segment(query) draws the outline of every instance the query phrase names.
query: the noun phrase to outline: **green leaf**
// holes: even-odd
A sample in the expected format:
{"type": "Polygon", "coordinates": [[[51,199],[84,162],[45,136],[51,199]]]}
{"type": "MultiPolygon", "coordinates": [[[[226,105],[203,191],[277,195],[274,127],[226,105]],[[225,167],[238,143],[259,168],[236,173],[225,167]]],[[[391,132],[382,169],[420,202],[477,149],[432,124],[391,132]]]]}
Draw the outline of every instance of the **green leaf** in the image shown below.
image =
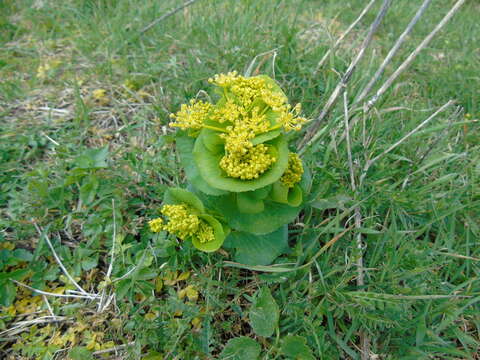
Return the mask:
{"type": "Polygon", "coordinates": [[[260,345],[254,340],[245,336],[241,336],[236,338],[230,339],[220,355],[220,359],[237,360],[255,360],[259,357],[261,350],[260,345]]]}
{"type": "Polygon", "coordinates": [[[277,304],[272,296],[270,290],[266,287],[264,287],[258,291],[254,302],[250,310],[249,315],[250,323],[255,333],[260,336],[267,337],[271,336],[274,332],[276,327],[278,326],[279,314],[279,309],[277,304]]]}
{"type": "Polygon", "coordinates": [[[303,193],[301,188],[297,185],[293,186],[295,187],[289,189],[288,194],[288,204],[291,206],[295,207],[301,205],[301,204],[303,200],[303,193]]]}
{"type": "Polygon", "coordinates": [[[184,169],[187,178],[190,183],[196,188],[202,192],[211,195],[216,196],[228,193],[226,191],[214,188],[204,181],[199,172],[193,156],[193,150],[195,142],[195,139],[189,136],[178,136],[176,139],[176,147],[180,154],[181,165],[184,169]]]}
{"type": "Polygon", "coordinates": [[[202,178],[211,186],[218,189],[234,192],[242,192],[254,190],[261,188],[273,183],[280,178],[286,169],[288,162],[288,147],[284,136],[282,135],[266,143],[271,146],[271,149],[275,151],[277,160],[270,169],[263,173],[258,179],[244,180],[230,177],[221,169],[219,164],[224,153],[219,153],[215,154],[209,151],[205,146],[203,140],[203,129],[199,136],[195,142],[193,154],[197,167],[202,178]]]}
{"type": "Polygon", "coordinates": [[[87,169],[106,168],[107,164],[106,160],[109,154],[108,147],[109,146],[105,146],[105,147],[97,149],[87,149],[80,155],[75,159],[75,164],[77,168],[83,169],[87,169]]]}
{"type": "Polygon", "coordinates": [[[76,346],[71,349],[68,354],[69,358],[73,360],[89,360],[94,359],[92,352],[87,349],[86,347],[80,346],[76,346]]]}
{"type": "Polygon", "coordinates": [[[184,189],[178,188],[170,188],[165,192],[164,200],[165,204],[185,204],[189,205],[200,213],[204,213],[205,209],[203,204],[201,200],[194,194],[184,189]]]}
{"type": "Polygon", "coordinates": [[[118,300],[119,300],[123,299],[130,289],[132,284],[132,283],[131,279],[125,279],[118,281],[118,282],[116,286],[116,295],[118,300]]]}
{"type": "Polygon", "coordinates": [[[202,131],[203,135],[202,137],[205,146],[208,150],[209,151],[215,154],[223,152],[225,142],[226,141],[221,138],[220,137],[218,132],[209,129],[205,129],[202,131]]]}
{"type": "Polygon", "coordinates": [[[310,349],[306,344],[306,340],[303,336],[287,335],[282,342],[281,350],[281,354],[292,360],[316,360],[312,353],[310,349]]]}
{"type": "Polygon", "coordinates": [[[96,195],[98,187],[99,187],[99,183],[96,177],[92,175],[92,176],[85,178],[83,183],[81,187],[80,188],[80,198],[84,204],[88,204],[92,202],[94,199],[96,195]]]}
{"type": "Polygon", "coordinates": [[[259,135],[252,139],[251,141],[253,145],[257,145],[273,139],[277,137],[281,134],[282,130],[280,129],[276,129],[278,130],[273,130],[259,135]]]}
{"type": "Polygon", "coordinates": [[[288,251],[288,229],[286,225],[276,231],[266,235],[258,236],[244,232],[233,232],[228,236],[227,241],[228,245],[236,249],[235,260],[240,263],[250,265],[269,265],[280,255],[288,251]]]}
{"type": "Polygon", "coordinates": [[[96,267],[98,263],[98,255],[96,256],[91,256],[87,257],[81,261],[81,264],[82,268],[84,271],[88,271],[96,267]]]}
{"type": "Polygon", "coordinates": [[[205,205],[208,209],[223,216],[230,227],[237,230],[247,232],[258,235],[271,233],[279,228],[283,225],[291,222],[296,218],[302,207],[293,207],[286,204],[282,204],[267,200],[264,201],[264,211],[254,214],[242,213],[238,210],[235,194],[231,194],[222,196],[215,197],[197,193],[205,205]]]}
{"type": "Polygon", "coordinates": [[[289,188],[281,183],[281,181],[276,181],[272,186],[272,190],[270,195],[272,200],[276,202],[287,204],[288,204],[288,194],[289,188]]]}
{"type": "Polygon", "coordinates": [[[16,287],[11,281],[7,280],[2,284],[1,280],[0,283],[0,288],[2,289],[0,292],[0,305],[3,306],[10,306],[13,302],[15,300],[16,294],[16,287]]]}
{"type": "Polygon", "coordinates": [[[263,200],[257,199],[250,194],[252,192],[247,192],[243,193],[237,193],[237,204],[239,211],[243,213],[254,214],[264,211],[265,206],[263,200]]]}
{"type": "Polygon", "coordinates": [[[203,214],[198,217],[206,221],[213,227],[215,238],[215,240],[210,242],[202,243],[199,241],[198,237],[192,236],[192,242],[195,247],[196,248],[202,251],[208,252],[212,252],[218,250],[222,245],[225,239],[225,235],[223,227],[221,223],[213,217],[209,215],[203,214]]]}

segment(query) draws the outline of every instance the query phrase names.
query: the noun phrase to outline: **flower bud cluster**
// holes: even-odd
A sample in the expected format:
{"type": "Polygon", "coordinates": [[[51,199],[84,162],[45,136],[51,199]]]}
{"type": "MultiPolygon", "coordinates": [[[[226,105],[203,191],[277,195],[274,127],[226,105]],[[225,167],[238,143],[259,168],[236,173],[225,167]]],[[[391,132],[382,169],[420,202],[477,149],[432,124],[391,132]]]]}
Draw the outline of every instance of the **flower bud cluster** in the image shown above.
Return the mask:
{"type": "Polygon", "coordinates": [[[241,152],[231,153],[226,154],[220,161],[220,166],[230,177],[239,178],[242,180],[249,180],[258,178],[263,173],[270,168],[271,165],[276,161],[275,157],[268,153],[268,146],[264,144],[260,144],[255,146],[252,146],[242,154],[241,152]]]}
{"type": "Polygon", "coordinates": [[[214,233],[212,226],[205,221],[199,218],[197,215],[193,214],[190,208],[184,205],[164,205],[161,210],[162,214],[169,218],[166,224],[161,217],[149,221],[149,226],[152,232],[166,231],[173,234],[183,240],[193,236],[197,237],[201,243],[215,240],[214,233]]]}
{"type": "Polygon", "coordinates": [[[184,130],[188,128],[198,130],[202,128],[205,120],[208,118],[209,114],[213,108],[213,104],[199,100],[191,99],[189,105],[185,104],[182,104],[180,110],[175,114],[170,114],[170,118],[174,119],[175,121],[168,124],[172,127],[178,127],[184,130]]]}
{"type": "Polygon", "coordinates": [[[290,188],[292,187],[301,180],[304,171],[302,162],[297,153],[289,153],[289,156],[287,169],[280,179],[282,183],[286,186],[290,188]]]}

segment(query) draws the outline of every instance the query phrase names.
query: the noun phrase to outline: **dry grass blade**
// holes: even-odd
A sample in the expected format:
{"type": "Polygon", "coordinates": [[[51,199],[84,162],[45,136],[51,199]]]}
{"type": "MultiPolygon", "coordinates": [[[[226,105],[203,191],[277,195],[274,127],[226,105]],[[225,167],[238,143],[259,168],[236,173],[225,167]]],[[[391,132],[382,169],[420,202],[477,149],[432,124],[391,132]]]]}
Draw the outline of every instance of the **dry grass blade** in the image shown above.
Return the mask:
{"type": "Polygon", "coordinates": [[[358,17],[336,41],[332,47],[332,48],[327,51],[316,67],[314,74],[316,74],[323,65],[333,51],[338,48],[339,45],[343,40],[353,29],[361,20],[368,11],[369,11],[376,1],[377,0],[371,0],[367,5],[362,11],[358,17]]]}
{"type": "Polygon", "coordinates": [[[360,184],[362,184],[367,172],[371,165],[378,161],[382,157],[397,147],[405,141],[411,136],[417,132],[429,122],[435,118],[439,114],[444,111],[449,107],[454,104],[454,100],[450,100],[436,111],[429,117],[420,124],[415,128],[399,140],[381,153],[372,159],[367,161],[363,170],[362,174],[360,178],[360,184]]]}
{"type": "Polygon", "coordinates": [[[317,131],[323,121],[329,113],[331,109],[336,102],[338,98],[343,92],[353,73],[356,67],[365,54],[367,49],[370,44],[377,29],[387,12],[392,0],[384,0],[381,8],[376,18],[372,24],[368,33],[357,55],[351,63],[340,81],[330,96],[321,113],[300,143],[298,147],[300,156],[305,150],[305,149],[316,141],[318,136],[317,131]]]}
{"type": "Polygon", "coordinates": [[[145,27],[140,31],[140,35],[146,32],[156,25],[164,20],[169,17],[175,14],[188,6],[192,5],[194,3],[199,0],[189,0],[180,6],[172,10],[158,18],[145,27]]]}
{"type": "Polygon", "coordinates": [[[415,15],[407,26],[385,58],[381,65],[375,74],[371,79],[367,85],[362,91],[355,101],[355,103],[362,101],[365,97],[371,90],[383,73],[388,65],[391,61],[415,25],[425,12],[429,5],[432,0],[425,0],[415,15]]]}
{"type": "MultiPolygon", "coordinates": [[[[65,275],[78,290],[83,294],[88,297],[91,297],[91,294],[90,294],[83,289],[73,278],[66,269],[61,261],[54,248],[50,240],[46,234],[44,234],[45,241],[46,241],[53,254],[56,261],[59,265],[65,275]]],[[[34,225],[36,229],[40,236],[42,236],[42,232],[39,226],[35,223],[34,224],[34,225]]]]}
{"type": "Polygon", "coordinates": [[[420,44],[396,70],[385,82],[379,89],[376,93],[365,105],[365,111],[367,111],[372,107],[373,107],[378,100],[385,92],[402,72],[409,66],[416,57],[430,42],[433,38],[453,16],[460,8],[464,4],[466,0],[458,0],[455,4],[445,16],[437,25],[434,29],[420,44]]]}

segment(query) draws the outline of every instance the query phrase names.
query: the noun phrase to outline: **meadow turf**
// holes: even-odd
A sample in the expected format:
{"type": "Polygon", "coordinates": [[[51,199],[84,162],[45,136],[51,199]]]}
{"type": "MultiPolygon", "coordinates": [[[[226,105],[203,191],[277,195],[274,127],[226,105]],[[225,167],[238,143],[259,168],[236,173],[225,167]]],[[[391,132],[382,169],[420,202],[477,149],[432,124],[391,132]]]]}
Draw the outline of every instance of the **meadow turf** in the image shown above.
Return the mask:
{"type": "MultiPolygon", "coordinates": [[[[241,337],[238,348],[261,349],[260,359],[303,359],[361,359],[361,339],[368,339],[370,359],[479,359],[480,350],[480,127],[480,43],[479,2],[469,0],[369,112],[349,132],[356,190],[352,190],[344,123],[343,97],[320,127],[321,137],[303,156],[313,171],[314,185],[308,204],[298,219],[289,226],[290,252],[277,259],[276,263],[310,264],[292,272],[262,272],[224,266],[233,257],[228,249],[211,254],[201,253],[190,245],[149,231],[146,222],[156,216],[168,186],[186,186],[175,148],[175,131],[168,127],[170,113],[194,96],[208,96],[208,77],[233,70],[269,75],[277,80],[293,104],[301,101],[305,117],[315,119],[356,53],[379,8],[380,0],[318,70],[317,63],[364,7],[365,1],[303,0],[200,0],[142,33],[146,26],[183,1],[83,0],[49,1],[3,0],[0,7],[0,359],[85,359],[94,358],[197,359],[229,358],[225,346],[229,340],[244,336],[255,340],[256,345],[241,337]],[[115,294],[111,304],[101,312],[92,300],[42,297],[11,281],[16,280],[40,290],[65,294],[74,288],[55,260],[45,237],[51,241],[69,273],[87,292],[115,294]],[[252,328],[252,311],[258,308],[258,291],[268,288],[273,296],[266,309],[279,315],[273,336],[261,337],[252,328]],[[365,170],[366,161],[380,155],[451,99],[457,102],[365,170]],[[358,235],[363,243],[364,286],[358,285],[358,235]],[[316,258],[323,245],[349,227],[349,231],[316,258]],[[106,280],[114,234],[115,247],[111,281],[106,280]],[[353,228],[355,213],[361,216],[361,225],[353,228]]],[[[347,87],[347,100],[351,103],[369,80],[422,1],[397,0],[392,5],[347,87]]],[[[413,30],[382,78],[389,76],[453,5],[453,0],[435,0],[413,30]]],[[[230,359],[250,359],[249,355],[236,354],[230,359]]]]}

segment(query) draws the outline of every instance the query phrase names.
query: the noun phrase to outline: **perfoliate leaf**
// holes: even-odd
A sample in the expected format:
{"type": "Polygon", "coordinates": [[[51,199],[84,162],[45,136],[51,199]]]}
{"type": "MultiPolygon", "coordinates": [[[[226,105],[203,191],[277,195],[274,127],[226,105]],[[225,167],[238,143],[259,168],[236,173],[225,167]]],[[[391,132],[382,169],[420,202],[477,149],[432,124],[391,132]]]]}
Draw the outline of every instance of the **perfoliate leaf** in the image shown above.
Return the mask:
{"type": "Polygon", "coordinates": [[[201,200],[193,193],[183,189],[179,188],[170,188],[165,192],[164,200],[165,204],[185,204],[189,205],[196,210],[201,214],[205,212],[204,206],[201,200]]]}
{"type": "Polygon", "coordinates": [[[243,264],[252,265],[269,265],[280,255],[288,251],[288,229],[286,224],[279,229],[272,233],[260,236],[257,236],[250,233],[240,232],[233,232],[228,236],[226,245],[236,248],[235,261],[243,264]]]}
{"type": "Polygon", "coordinates": [[[237,199],[237,204],[239,211],[243,213],[254,214],[264,211],[265,206],[263,200],[257,199],[247,192],[243,193],[238,193],[236,197],[237,199]]]}
{"type": "Polygon", "coordinates": [[[250,323],[255,333],[260,336],[267,337],[271,336],[274,332],[276,327],[278,326],[279,314],[279,309],[277,304],[271,294],[270,290],[266,286],[258,291],[254,302],[250,310],[249,315],[250,323]]]}
{"type": "Polygon", "coordinates": [[[215,239],[214,241],[207,242],[201,243],[197,237],[193,236],[192,238],[192,242],[195,247],[196,248],[202,251],[208,252],[212,252],[218,250],[222,245],[225,239],[225,236],[222,224],[212,216],[204,214],[198,216],[210,224],[209,225],[213,227],[215,239]]]}
{"type": "Polygon", "coordinates": [[[234,338],[229,340],[227,344],[220,355],[220,359],[231,360],[257,360],[261,352],[261,348],[259,344],[254,340],[244,336],[234,338]]]}
{"type": "Polygon", "coordinates": [[[197,167],[202,178],[206,182],[211,186],[218,189],[234,192],[242,192],[255,190],[271,184],[280,178],[286,169],[288,162],[288,148],[287,143],[283,135],[281,135],[267,143],[276,152],[275,156],[277,159],[270,169],[266,171],[257,179],[245,180],[229,177],[220,167],[219,163],[224,154],[222,153],[212,153],[206,147],[203,138],[204,134],[203,129],[199,136],[195,142],[194,151],[194,157],[197,167]]]}
{"type": "Polygon", "coordinates": [[[281,354],[292,360],[316,360],[312,353],[311,349],[306,345],[306,341],[305,337],[292,335],[288,335],[282,340],[281,354]]]}
{"type": "Polygon", "coordinates": [[[205,205],[208,209],[219,214],[225,218],[229,226],[234,229],[247,232],[258,235],[267,234],[273,232],[283,225],[293,221],[297,216],[302,207],[296,207],[267,200],[264,200],[264,211],[255,214],[241,213],[237,205],[235,194],[226,195],[215,197],[197,193],[205,205]]]}
{"type": "Polygon", "coordinates": [[[177,137],[176,142],[176,147],[180,154],[181,164],[184,169],[187,178],[190,183],[196,188],[202,192],[211,195],[216,196],[228,193],[226,191],[214,188],[204,181],[199,172],[193,156],[193,151],[195,139],[186,135],[177,137]]]}

